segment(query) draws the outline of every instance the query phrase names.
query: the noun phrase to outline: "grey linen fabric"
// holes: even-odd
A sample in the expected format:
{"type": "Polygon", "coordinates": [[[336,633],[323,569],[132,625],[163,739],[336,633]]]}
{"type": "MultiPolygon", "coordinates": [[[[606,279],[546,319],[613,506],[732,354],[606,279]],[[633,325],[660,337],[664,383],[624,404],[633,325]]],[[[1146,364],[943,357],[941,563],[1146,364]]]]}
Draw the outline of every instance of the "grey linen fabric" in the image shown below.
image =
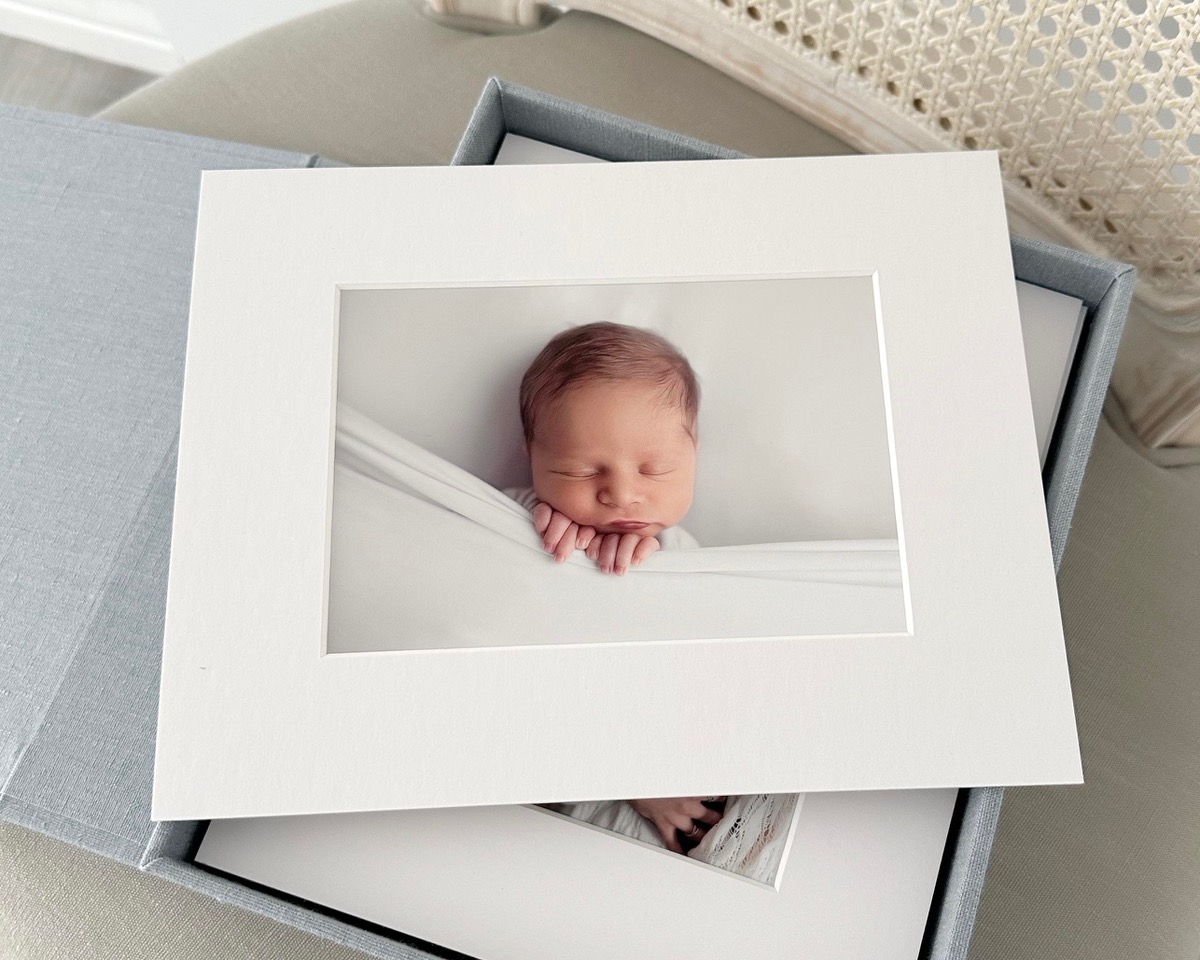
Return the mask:
{"type": "Polygon", "coordinates": [[[182,372],[200,171],[204,168],[307,166],[314,158],[0,106],[0,196],[4,255],[0,259],[0,503],[5,504],[0,562],[0,786],[0,815],[127,862],[137,862],[150,836],[149,792],[182,372]]]}
{"type": "Polygon", "coordinates": [[[1061,565],[1076,504],[1136,280],[1135,267],[1118,261],[1105,260],[1036,239],[1016,237],[1013,244],[1014,271],[1019,279],[1081,298],[1093,315],[1075,361],[1068,397],[1064,401],[1047,459],[1046,492],[1053,556],[1056,569],[1061,565]]]}
{"type": "Polygon", "coordinates": [[[275,921],[248,913],[239,907],[217,902],[207,890],[198,892],[13,825],[0,822],[0,956],[7,960],[261,960],[361,960],[366,955],[289,925],[286,914],[275,921]]]}
{"type": "Polygon", "coordinates": [[[740,158],[745,154],[601,111],[496,78],[491,78],[486,85],[461,141],[451,161],[455,164],[492,164],[506,135],[513,134],[551,142],[558,146],[612,161],[651,161],[740,158]]]}
{"type": "Polygon", "coordinates": [[[380,958],[419,958],[434,955],[185,863],[204,825],[150,821],[150,800],[178,426],[198,194],[202,170],[327,166],[314,157],[0,105],[0,319],[0,648],[0,818],[153,873],[208,895],[380,958]]]}

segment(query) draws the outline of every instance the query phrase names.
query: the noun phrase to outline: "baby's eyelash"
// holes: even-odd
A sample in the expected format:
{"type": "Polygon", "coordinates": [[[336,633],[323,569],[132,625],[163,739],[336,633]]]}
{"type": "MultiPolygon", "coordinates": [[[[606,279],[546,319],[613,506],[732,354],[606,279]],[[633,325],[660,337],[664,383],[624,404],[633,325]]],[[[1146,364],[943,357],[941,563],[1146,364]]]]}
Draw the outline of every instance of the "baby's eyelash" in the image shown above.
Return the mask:
{"type": "Polygon", "coordinates": [[[580,479],[586,479],[594,477],[598,474],[594,472],[584,472],[562,471],[551,471],[552,473],[569,478],[580,479]]]}

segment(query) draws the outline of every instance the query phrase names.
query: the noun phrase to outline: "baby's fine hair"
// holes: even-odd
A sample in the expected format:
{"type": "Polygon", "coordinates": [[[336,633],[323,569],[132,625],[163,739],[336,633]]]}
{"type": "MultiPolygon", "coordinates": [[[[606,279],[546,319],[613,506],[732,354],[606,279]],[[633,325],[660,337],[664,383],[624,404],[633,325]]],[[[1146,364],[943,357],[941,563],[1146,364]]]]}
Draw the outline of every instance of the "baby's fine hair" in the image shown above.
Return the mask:
{"type": "Polygon", "coordinates": [[[666,338],[647,330],[611,322],[596,322],[569,329],[551,339],[536,357],[525,373],[520,386],[520,413],[526,442],[533,442],[537,417],[546,407],[573,386],[591,382],[647,382],[661,386],[664,401],[678,406],[685,416],[685,424],[694,437],[700,394],[696,376],[687,359],[666,338]]]}

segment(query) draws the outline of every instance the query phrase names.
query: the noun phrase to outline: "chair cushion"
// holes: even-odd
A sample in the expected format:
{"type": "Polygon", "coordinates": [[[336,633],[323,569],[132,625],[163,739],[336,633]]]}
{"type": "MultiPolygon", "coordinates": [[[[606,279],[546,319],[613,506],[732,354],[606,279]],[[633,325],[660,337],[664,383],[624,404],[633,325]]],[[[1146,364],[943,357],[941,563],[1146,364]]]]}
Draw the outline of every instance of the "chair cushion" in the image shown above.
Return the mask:
{"type": "MultiPolygon", "coordinates": [[[[1200,465],[1165,468],[1154,465],[1102,419],[1058,580],[1076,705],[1086,785],[1007,789],[970,951],[969,960],[1052,957],[1068,960],[1103,960],[1193,958],[1200,947],[1200,920],[1194,907],[1200,897],[1200,716],[1200,662],[1195,641],[1200,615],[1200,549],[1200,465]]],[[[1119,411],[1110,402],[1105,414],[1120,428],[1119,411]]]]}
{"type": "Polygon", "coordinates": [[[319,12],[254,35],[170,74],[117,103],[100,116],[130,123],[312,153],[358,165],[445,164],[450,159],[487,79],[493,75],[754,155],[767,156],[848,154],[855,150],[772,101],[684,53],[616,22],[572,11],[534,32],[489,36],[445,26],[423,16],[414,4],[392,0],[358,0],[319,12]]]}

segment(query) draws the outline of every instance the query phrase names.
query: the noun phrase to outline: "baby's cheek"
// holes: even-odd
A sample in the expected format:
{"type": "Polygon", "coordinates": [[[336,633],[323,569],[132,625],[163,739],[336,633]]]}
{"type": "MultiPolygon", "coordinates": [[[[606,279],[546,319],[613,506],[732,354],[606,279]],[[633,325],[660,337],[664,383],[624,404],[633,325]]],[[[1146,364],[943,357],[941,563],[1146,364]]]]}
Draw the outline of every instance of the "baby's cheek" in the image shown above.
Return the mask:
{"type": "Polygon", "coordinates": [[[594,501],[594,497],[590,497],[588,491],[579,487],[572,486],[560,491],[560,499],[563,504],[562,511],[578,522],[585,523],[591,522],[590,509],[590,503],[594,501]]]}
{"type": "Polygon", "coordinates": [[[551,482],[540,484],[535,483],[535,493],[541,501],[549,504],[552,508],[578,522],[579,505],[577,495],[569,487],[551,482]]]}
{"type": "Polygon", "coordinates": [[[559,499],[552,479],[548,478],[535,476],[533,485],[535,493],[539,500],[554,506],[559,499]]]}

